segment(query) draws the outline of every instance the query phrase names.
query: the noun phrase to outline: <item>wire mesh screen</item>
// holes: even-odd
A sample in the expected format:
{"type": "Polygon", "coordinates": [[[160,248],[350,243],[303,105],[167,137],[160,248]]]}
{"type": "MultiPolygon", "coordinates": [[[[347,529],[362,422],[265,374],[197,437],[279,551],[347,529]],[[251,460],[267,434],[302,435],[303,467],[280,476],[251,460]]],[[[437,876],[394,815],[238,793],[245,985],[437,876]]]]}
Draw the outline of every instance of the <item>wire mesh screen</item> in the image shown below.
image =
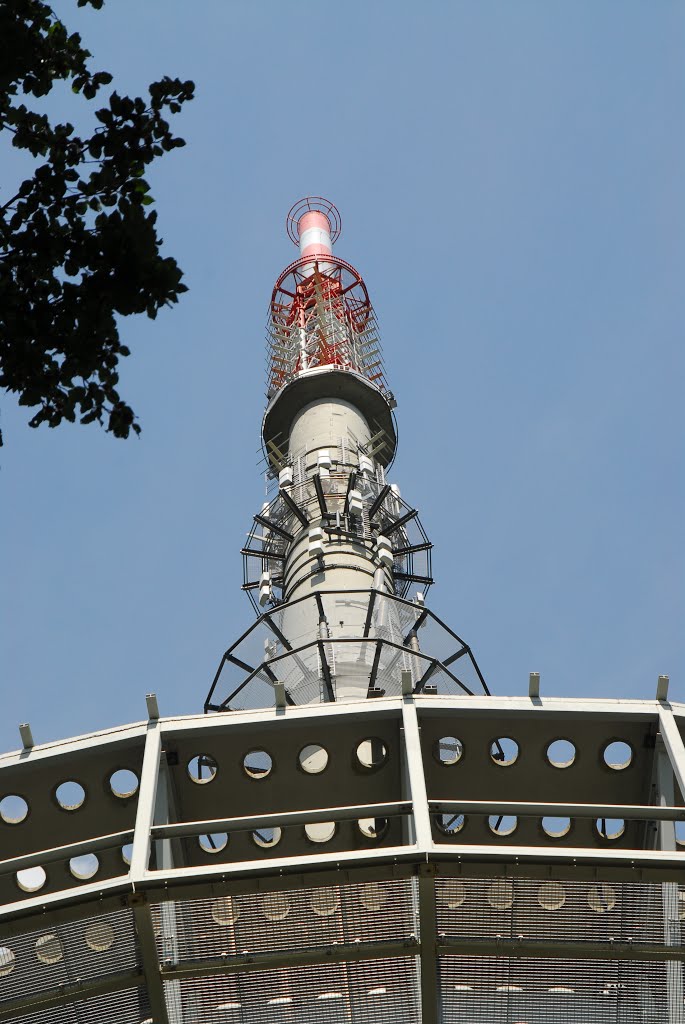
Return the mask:
{"type": "Polygon", "coordinates": [[[682,965],[673,963],[596,960],[569,960],[473,956],[444,956],[439,958],[439,978],[443,1024],[594,1024],[683,1024],[682,965]]]}
{"type": "Polygon", "coordinates": [[[136,968],[139,963],[131,910],[122,910],[104,915],[42,928],[0,940],[0,1013],[6,1003],[25,995],[53,991],[64,985],[108,976],[136,968]]]}
{"type": "Polygon", "coordinates": [[[436,886],[438,932],[455,939],[492,939],[496,937],[581,944],[585,942],[604,943],[621,942],[682,945],[682,923],[685,916],[685,891],[672,883],[582,882],[576,881],[491,878],[487,879],[437,879],[436,886]]]}
{"type": "Polygon", "coordinates": [[[219,1020],[232,1024],[401,1024],[421,1024],[417,964],[415,956],[388,959],[315,965],[304,968],[287,968],[225,976],[198,978],[166,983],[166,998],[172,1020],[191,1021],[195,1024],[214,1024],[219,1020]]]}
{"type": "Polygon", "coordinates": [[[419,924],[416,909],[414,879],[394,880],[226,897],[163,904],[153,908],[160,958],[169,962],[293,950],[299,951],[332,945],[396,941],[417,937],[419,924]]]}
{"type": "Polygon", "coordinates": [[[143,988],[130,988],[97,996],[90,999],[82,999],[63,1005],[27,1013],[20,1013],[9,1018],[14,1024],[153,1024],[147,990],[143,988]]]}

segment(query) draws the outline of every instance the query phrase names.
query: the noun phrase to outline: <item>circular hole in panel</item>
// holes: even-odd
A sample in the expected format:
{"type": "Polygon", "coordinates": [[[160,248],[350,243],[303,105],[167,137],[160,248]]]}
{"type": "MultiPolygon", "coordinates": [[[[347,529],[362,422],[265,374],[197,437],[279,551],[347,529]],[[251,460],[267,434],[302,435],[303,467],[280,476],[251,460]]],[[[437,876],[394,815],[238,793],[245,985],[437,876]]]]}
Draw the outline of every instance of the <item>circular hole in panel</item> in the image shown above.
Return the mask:
{"type": "Polygon", "coordinates": [[[453,991],[461,993],[468,992],[473,992],[473,986],[465,984],[456,984],[453,991]]]}
{"type": "Polygon", "coordinates": [[[59,938],[54,934],[47,934],[38,938],[35,944],[35,951],[37,959],[48,966],[59,962],[63,959],[63,950],[59,938]]]}
{"type": "Polygon", "coordinates": [[[554,881],[550,881],[542,884],[538,890],[537,898],[540,906],[545,910],[552,911],[560,909],[564,904],[566,900],[566,896],[564,888],[561,883],[554,881]]]}
{"type": "Polygon", "coordinates": [[[243,765],[245,773],[251,778],[257,780],[265,778],[269,775],[272,770],[273,764],[272,758],[267,751],[260,749],[256,749],[248,752],[243,759],[243,765]]]}
{"type": "Polygon", "coordinates": [[[326,1000],[339,999],[343,997],[341,992],[333,991],[326,992],[318,994],[318,1000],[326,1000]]]}
{"type": "Polygon", "coordinates": [[[89,853],[69,859],[69,870],[73,877],[79,880],[87,880],[93,877],[97,872],[99,868],[99,861],[97,856],[93,853],[89,853]]]}
{"type": "Polygon", "coordinates": [[[321,890],[312,894],[311,905],[313,911],[317,916],[324,917],[332,916],[337,910],[340,904],[340,897],[338,892],[327,890],[321,890]]]}
{"type": "Polygon", "coordinates": [[[381,886],[378,882],[370,882],[363,886],[360,897],[362,903],[367,910],[372,911],[377,911],[381,910],[386,900],[386,895],[381,886]]]}
{"type": "Polygon", "coordinates": [[[368,769],[377,768],[384,764],[387,758],[387,749],[384,743],[380,739],[373,737],[362,740],[357,747],[356,754],[359,764],[368,769]]]}
{"type": "Polygon", "coordinates": [[[610,742],[604,747],[603,754],[603,758],[606,765],[610,768],[617,771],[626,769],[631,764],[633,757],[633,751],[630,745],[623,741],[615,740],[610,742]]]}
{"type": "Polygon", "coordinates": [[[8,976],[14,970],[15,964],[15,954],[11,948],[4,946],[0,946],[0,978],[8,976]]]}
{"type": "Polygon", "coordinates": [[[679,845],[685,845],[685,821],[674,821],[676,843],[679,845]]]}
{"type": "Polygon", "coordinates": [[[588,904],[592,910],[598,913],[605,913],[610,911],[616,906],[617,900],[617,895],[615,889],[606,883],[600,883],[591,887],[588,891],[587,898],[588,904]]]}
{"type": "Polygon", "coordinates": [[[620,838],[625,831],[625,822],[623,819],[599,818],[595,822],[595,826],[597,833],[601,839],[609,841],[614,841],[620,838]]]}
{"type": "Polygon", "coordinates": [[[66,811],[74,811],[80,808],[83,804],[85,800],[85,791],[83,786],[79,783],[70,779],[58,785],[55,790],[55,798],[60,807],[66,811]]]}
{"type": "Polygon", "coordinates": [[[16,872],[16,880],[17,884],[22,891],[29,893],[37,892],[45,885],[47,878],[45,870],[42,867],[38,866],[20,870],[16,872]]]}
{"type": "Polygon", "coordinates": [[[262,903],[261,907],[264,917],[271,921],[279,921],[285,919],[288,915],[290,911],[290,902],[285,894],[276,892],[267,894],[262,898],[262,903]]]}
{"type": "Polygon", "coordinates": [[[387,818],[364,818],[357,821],[359,830],[364,837],[375,840],[380,840],[388,832],[389,822],[387,818]]]}
{"type": "Polygon", "coordinates": [[[28,814],[28,803],[23,797],[12,794],[8,794],[0,800],[0,818],[7,824],[18,824],[25,820],[28,814]]]}
{"type": "Polygon", "coordinates": [[[139,779],[135,772],[128,769],[118,769],[110,775],[109,783],[112,793],[119,798],[124,799],[132,796],[137,792],[139,784],[139,779]]]}
{"type": "Polygon", "coordinates": [[[448,836],[453,836],[460,832],[464,827],[467,820],[465,815],[461,812],[448,812],[434,815],[434,820],[440,832],[448,836]]]}
{"type": "Polygon", "coordinates": [[[576,756],[576,747],[572,742],[566,739],[560,738],[551,742],[547,747],[546,753],[547,759],[550,765],[556,768],[565,768],[569,767],[574,763],[576,756]]]}
{"type": "Polygon", "coordinates": [[[240,915],[240,909],[236,901],[229,897],[226,897],[215,900],[212,904],[211,915],[214,921],[220,925],[230,925],[235,923],[238,919],[240,915]]]}
{"type": "Polygon", "coordinates": [[[336,822],[319,822],[317,823],[311,823],[304,826],[305,835],[311,842],[318,843],[325,843],[331,840],[335,834],[336,830],[336,822]]]}
{"type": "Polygon", "coordinates": [[[197,837],[200,848],[207,853],[216,854],[224,850],[228,844],[228,837],[227,833],[217,833],[213,834],[203,834],[197,837]]]}
{"type": "Polygon", "coordinates": [[[466,899],[466,889],[464,883],[457,879],[451,879],[447,884],[443,883],[443,898],[449,910],[454,910],[460,908],[464,903],[466,899]]]}
{"type": "Polygon", "coordinates": [[[570,832],[571,825],[571,821],[569,817],[546,816],[541,819],[541,824],[544,834],[550,838],[562,838],[570,832]]]}
{"type": "Polygon", "coordinates": [[[277,826],[270,826],[266,827],[261,827],[252,831],[252,837],[255,844],[263,848],[270,848],[275,846],[280,842],[282,834],[281,828],[277,826]]]}
{"type": "Polygon", "coordinates": [[[104,952],[108,950],[113,946],[115,939],[115,935],[113,927],[107,921],[96,921],[91,923],[86,927],[84,935],[86,944],[90,949],[96,952],[104,952]]]}
{"type": "Polygon", "coordinates": [[[489,903],[494,909],[503,910],[511,908],[514,901],[514,896],[513,881],[506,879],[500,879],[492,883],[488,892],[487,897],[489,903]]]}
{"type": "Polygon", "coordinates": [[[519,754],[519,746],[517,742],[509,737],[501,737],[492,741],[490,748],[490,755],[493,762],[499,766],[507,767],[514,764],[518,758],[519,754]]]}
{"type": "Polygon", "coordinates": [[[324,771],[327,766],[329,758],[327,750],[322,746],[315,744],[308,744],[300,750],[298,757],[299,764],[303,771],[309,774],[318,774],[324,771]]]}
{"type": "Polygon", "coordinates": [[[387,994],[387,988],[384,986],[381,986],[368,990],[367,995],[370,996],[384,995],[387,994]]]}
{"type": "Polygon", "coordinates": [[[132,843],[128,843],[121,847],[121,855],[125,865],[130,866],[131,862],[132,855],[133,849],[132,843]]]}
{"type": "Polygon", "coordinates": [[[202,785],[210,783],[216,777],[218,769],[217,761],[210,755],[204,754],[199,754],[190,759],[187,766],[187,772],[191,780],[198,785],[202,785]]]}
{"type": "Polygon", "coordinates": [[[459,739],[453,736],[445,736],[437,740],[434,749],[434,754],[439,763],[446,765],[451,765],[455,764],[461,759],[463,752],[463,744],[459,739]]]}
{"type": "Polygon", "coordinates": [[[510,815],[496,815],[489,815],[488,821],[489,827],[493,834],[503,837],[511,835],[516,830],[518,822],[516,816],[510,815]]]}

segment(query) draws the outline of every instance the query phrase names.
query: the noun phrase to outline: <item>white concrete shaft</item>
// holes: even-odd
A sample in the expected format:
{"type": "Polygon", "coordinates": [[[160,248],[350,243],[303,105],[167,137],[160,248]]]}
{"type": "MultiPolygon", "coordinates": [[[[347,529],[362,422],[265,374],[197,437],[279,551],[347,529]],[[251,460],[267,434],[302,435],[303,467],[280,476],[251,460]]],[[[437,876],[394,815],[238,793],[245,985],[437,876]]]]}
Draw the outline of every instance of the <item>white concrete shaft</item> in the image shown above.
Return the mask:
{"type": "Polygon", "coordinates": [[[323,398],[310,403],[297,413],[291,426],[289,446],[291,452],[298,454],[314,454],[313,465],[307,458],[308,474],[312,476],[316,469],[316,454],[319,450],[337,446],[341,437],[356,438],[360,444],[366,444],[370,440],[371,431],[367,422],[363,415],[354,405],[341,399],[323,398]]]}
{"type": "MultiPolygon", "coordinates": [[[[335,602],[335,614],[325,622],[321,622],[314,601],[302,602],[287,610],[283,623],[283,631],[294,647],[315,639],[331,639],[363,636],[369,598],[358,594],[346,596],[351,591],[369,591],[373,588],[392,590],[392,577],[389,571],[380,567],[373,546],[373,540],[326,534],[324,541],[324,555],[319,557],[310,554],[308,529],[304,529],[291,546],[284,567],[284,599],[289,601],[323,590],[343,592],[335,602]]],[[[318,455],[322,451],[338,452],[341,438],[347,439],[350,464],[331,467],[334,474],[348,474],[358,462],[357,444],[367,444],[371,437],[371,430],[362,413],[352,404],[343,400],[324,398],[308,404],[295,417],[290,434],[290,452],[303,458],[305,475],[311,480],[319,470],[318,455]]],[[[375,651],[375,645],[362,643],[338,647],[336,658],[328,647],[337,700],[358,699],[365,697],[375,651]],[[344,649],[344,662],[339,656],[344,649]]],[[[341,510],[347,486],[338,497],[330,496],[330,511],[341,510]]],[[[309,668],[316,675],[320,671],[318,651],[307,654],[312,663],[309,668]]],[[[315,495],[313,483],[307,485],[308,497],[313,499],[315,495]]],[[[329,489],[325,475],[322,482],[324,493],[329,489]]]]}

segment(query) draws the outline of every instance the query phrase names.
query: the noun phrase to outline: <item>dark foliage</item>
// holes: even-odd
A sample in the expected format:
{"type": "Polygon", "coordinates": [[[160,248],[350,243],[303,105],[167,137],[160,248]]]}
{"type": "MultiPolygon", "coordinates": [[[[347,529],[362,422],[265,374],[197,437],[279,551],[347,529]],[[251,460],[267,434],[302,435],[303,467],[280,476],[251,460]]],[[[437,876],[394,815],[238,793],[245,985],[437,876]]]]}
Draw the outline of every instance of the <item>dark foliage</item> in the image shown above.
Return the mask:
{"type": "MultiPolygon", "coordinates": [[[[109,94],[105,105],[93,110],[93,132],[81,138],[70,123],[54,123],[21,101],[22,95],[43,98],[59,81],[90,102],[113,80],[109,73],[91,71],[79,34],[70,34],[43,0],[0,0],[0,129],[15,147],[28,151],[36,161],[34,174],[10,190],[1,182],[0,207],[0,386],[18,395],[19,404],[37,408],[29,424],[58,426],[63,420],[101,423],[118,438],[140,430],[133,411],[118,394],[118,361],[130,353],[119,337],[117,317],[143,312],[154,319],[161,306],[176,302],[183,291],[182,274],[174,258],[161,256],[152,197],[144,174],[152,160],[185,143],[171,133],[165,114],[177,113],[193,95],[193,83],[167,78],[150,85],[147,99],[109,94]]],[[[78,0],[78,6],[102,7],[103,0],[78,0]]]]}

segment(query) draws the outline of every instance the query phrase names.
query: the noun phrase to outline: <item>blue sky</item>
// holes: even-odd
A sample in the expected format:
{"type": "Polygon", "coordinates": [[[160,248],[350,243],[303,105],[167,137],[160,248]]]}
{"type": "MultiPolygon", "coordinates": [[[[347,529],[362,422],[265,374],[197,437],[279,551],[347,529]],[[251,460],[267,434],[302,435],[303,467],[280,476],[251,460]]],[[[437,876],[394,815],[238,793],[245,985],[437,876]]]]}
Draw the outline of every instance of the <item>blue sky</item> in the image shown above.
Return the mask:
{"type": "MultiPolygon", "coordinates": [[[[344,231],[335,251],[364,274],[380,321],[389,382],[399,400],[400,449],[391,477],[420,514],[435,547],[431,608],[470,642],[494,693],[524,693],[529,671],[541,671],[543,695],[653,697],[658,673],[670,673],[672,697],[685,701],[683,622],[685,609],[683,442],[685,215],[685,7],[677,2],[507,0],[349,3],[138,0],[109,0],[102,12],[79,11],[71,0],[55,5],[70,29],[80,30],[97,66],[112,71],[118,91],[133,94],[163,74],[195,79],[198,95],[176,122],[189,145],[165,158],[150,175],[166,249],[184,267],[189,294],[156,321],[123,321],[121,330],[133,352],[122,371],[123,390],[144,427],[141,440],[117,441],[91,426],[32,431],[11,397],[0,398],[5,447],[0,454],[2,561],[0,750],[18,747],[17,722],[29,720],[37,742],[143,718],[145,692],[156,691],[164,715],[199,710],[221,652],[253,621],[248,599],[241,593],[240,546],[264,495],[257,454],[264,399],[264,322],[273,279],[296,254],[284,232],[285,212],[304,194],[326,195],[341,211],[344,231]]],[[[65,119],[77,117],[70,95],[56,104],[65,119]]],[[[19,171],[1,139],[5,172],[19,171]]]]}

